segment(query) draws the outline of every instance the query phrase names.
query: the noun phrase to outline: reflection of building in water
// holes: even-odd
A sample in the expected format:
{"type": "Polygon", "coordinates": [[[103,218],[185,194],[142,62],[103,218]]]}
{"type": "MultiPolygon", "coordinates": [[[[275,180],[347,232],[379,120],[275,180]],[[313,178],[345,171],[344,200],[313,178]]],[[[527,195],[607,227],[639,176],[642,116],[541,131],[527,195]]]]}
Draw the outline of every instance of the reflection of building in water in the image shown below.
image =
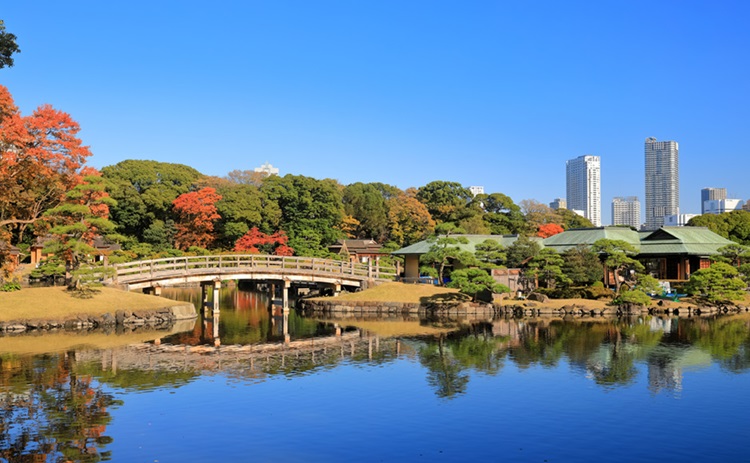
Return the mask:
{"type": "Polygon", "coordinates": [[[658,393],[663,390],[668,391],[680,392],[682,388],[683,373],[687,371],[705,368],[711,365],[711,355],[698,348],[692,347],[684,347],[672,345],[661,345],[654,348],[647,360],[648,368],[648,388],[653,393],[658,393]]]}
{"type": "MultiPolygon", "coordinates": [[[[651,332],[662,331],[665,333],[671,333],[673,325],[672,322],[673,319],[669,317],[652,317],[649,321],[649,327],[651,332]]],[[[675,325],[676,328],[676,322],[675,325]]]]}

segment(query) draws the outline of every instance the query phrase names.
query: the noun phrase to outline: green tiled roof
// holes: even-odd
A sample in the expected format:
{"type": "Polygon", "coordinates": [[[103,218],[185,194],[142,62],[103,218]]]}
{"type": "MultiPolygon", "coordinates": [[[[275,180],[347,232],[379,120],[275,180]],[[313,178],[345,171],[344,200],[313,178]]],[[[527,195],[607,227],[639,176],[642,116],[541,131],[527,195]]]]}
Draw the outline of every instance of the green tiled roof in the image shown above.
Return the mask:
{"type": "Polygon", "coordinates": [[[579,245],[591,245],[599,239],[621,240],[630,244],[638,250],[640,245],[639,233],[631,228],[621,227],[600,227],[598,228],[572,229],[552,236],[544,240],[544,246],[555,250],[560,253],[579,245]]]}
{"type": "MultiPolygon", "coordinates": [[[[639,255],[646,257],[650,256],[679,255],[708,256],[717,254],[718,249],[733,242],[718,235],[704,227],[663,227],[658,230],[650,232],[639,232],[623,227],[601,227],[593,228],[568,230],[543,240],[533,237],[542,247],[551,248],[561,253],[578,245],[591,245],[599,239],[622,240],[639,250],[639,255]]],[[[474,252],[476,245],[488,239],[494,240],[507,248],[518,239],[518,235],[452,235],[466,238],[469,243],[456,245],[463,250],[474,252]]],[[[392,252],[395,255],[420,255],[428,252],[433,243],[425,240],[392,252]]]]}
{"type": "MultiPolygon", "coordinates": [[[[509,247],[518,239],[518,235],[480,235],[456,234],[451,237],[463,237],[469,242],[465,244],[456,244],[460,249],[475,252],[476,245],[481,243],[488,239],[498,242],[504,247],[509,247]]],[[[411,245],[392,252],[393,255],[411,255],[415,254],[419,255],[427,253],[435,242],[424,240],[411,245]]],[[[530,239],[535,241],[543,247],[543,241],[541,238],[531,237],[530,239]]]]}
{"type": "Polygon", "coordinates": [[[718,249],[734,242],[720,236],[704,227],[663,227],[642,238],[640,254],[644,256],[672,254],[704,256],[715,255],[718,249]]]}

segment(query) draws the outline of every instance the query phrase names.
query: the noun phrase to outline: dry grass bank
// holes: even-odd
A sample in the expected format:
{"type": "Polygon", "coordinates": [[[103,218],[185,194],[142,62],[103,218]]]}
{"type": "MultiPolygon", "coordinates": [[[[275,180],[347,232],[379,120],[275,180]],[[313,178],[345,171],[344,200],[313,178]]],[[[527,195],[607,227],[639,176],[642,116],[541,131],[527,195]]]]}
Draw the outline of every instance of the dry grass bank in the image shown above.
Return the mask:
{"type": "MultiPolygon", "coordinates": [[[[447,288],[421,284],[408,284],[397,282],[388,282],[360,292],[342,294],[334,299],[346,301],[394,302],[413,303],[423,302],[425,298],[432,298],[438,300],[447,297],[454,298],[459,296],[468,300],[468,296],[461,295],[457,289],[447,288]]],[[[331,298],[313,298],[321,300],[331,298]]]]}
{"type": "Polygon", "coordinates": [[[152,310],[174,306],[176,302],[165,298],[118,290],[111,288],[103,288],[91,298],[84,299],[77,297],[66,291],[64,287],[48,287],[46,288],[25,288],[20,291],[6,293],[0,291],[0,322],[26,319],[33,320],[65,320],[81,315],[101,315],[105,313],[113,313],[117,310],[152,310]]]}

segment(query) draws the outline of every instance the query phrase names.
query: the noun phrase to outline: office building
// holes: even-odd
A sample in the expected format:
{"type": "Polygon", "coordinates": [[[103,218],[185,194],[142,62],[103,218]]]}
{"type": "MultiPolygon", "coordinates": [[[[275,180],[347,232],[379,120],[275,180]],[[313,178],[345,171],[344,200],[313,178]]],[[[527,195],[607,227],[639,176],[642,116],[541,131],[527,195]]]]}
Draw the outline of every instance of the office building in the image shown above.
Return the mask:
{"type": "Polygon", "coordinates": [[[700,214],[679,214],[675,215],[664,216],[664,226],[685,226],[693,218],[698,216],[700,214]]]}
{"type": "Polygon", "coordinates": [[[565,199],[561,198],[556,198],[555,200],[549,203],[549,207],[552,209],[556,210],[561,209],[567,209],[567,202],[565,199]]]}
{"type": "Polygon", "coordinates": [[[706,214],[706,201],[713,200],[720,200],[727,199],[727,193],[726,188],[703,188],[701,191],[701,214],[706,214]]]}
{"type": "Polygon", "coordinates": [[[708,200],[704,202],[704,214],[720,214],[737,210],[742,210],[745,203],[743,200],[737,199],[716,199],[712,200],[708,200]]]}
{"type": "Polygon", "coordinates": [[[612,201],[612,225],[626,225],[638,230],[641,224],[641,205],[639,199],[633,195],[629,197],[615,197],[612,201]]]}
{"type": "Polygon", "coordinates": [[[678,143],[674,141],[666,141],[660,142],[652,137],[645,140],[645,230],[655,230],[664,225],[664,217],[670,215],[679,215],[679,198],[678,143]]]}
{"type": "Polygon", "coordinates": [[[595,227],[601,226],[601,204],[600,193],[601,189],[600,166],[600,156],[584,155],[566,162],[566,192],[567,208],[574,210],[579,210],[583,211],[583,216],[590,220],[595,227]]]}

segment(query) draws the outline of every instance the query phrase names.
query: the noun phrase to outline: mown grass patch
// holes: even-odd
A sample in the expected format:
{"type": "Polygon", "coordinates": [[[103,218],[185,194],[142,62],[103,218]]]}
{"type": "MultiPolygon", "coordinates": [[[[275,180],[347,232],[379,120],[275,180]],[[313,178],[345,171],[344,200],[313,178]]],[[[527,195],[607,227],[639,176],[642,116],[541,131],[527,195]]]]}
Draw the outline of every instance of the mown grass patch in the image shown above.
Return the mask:
{"type": "Polygon", "coordinates": [[[84,298],[76,297],[63,287],[46,287],[44,288],[25,288],[19,291],[7,293],[0,293],[0,321],[29,320],[65,320],[84,315],[91,316],[97,316],[106,313],[113,313],[117,310],[152,310],[174,306],[177,302],[164,298],[119,290],[112,288],[102,288],[90,298],[84,298]]]}
{"type": "MultiPolygon", "coordinates": [[[[396,282],[388,282],[366,290],[358,292],[341,294],[334,300],[352,301],[389,302],[417,303],[424,302],[425,298],[433,299],[461,297],[459,291],[455,289],[422,284],[408,284],[396,282]]],[[[314,298],[317,299],[332,299],[330,298],[314,298]]]]}

